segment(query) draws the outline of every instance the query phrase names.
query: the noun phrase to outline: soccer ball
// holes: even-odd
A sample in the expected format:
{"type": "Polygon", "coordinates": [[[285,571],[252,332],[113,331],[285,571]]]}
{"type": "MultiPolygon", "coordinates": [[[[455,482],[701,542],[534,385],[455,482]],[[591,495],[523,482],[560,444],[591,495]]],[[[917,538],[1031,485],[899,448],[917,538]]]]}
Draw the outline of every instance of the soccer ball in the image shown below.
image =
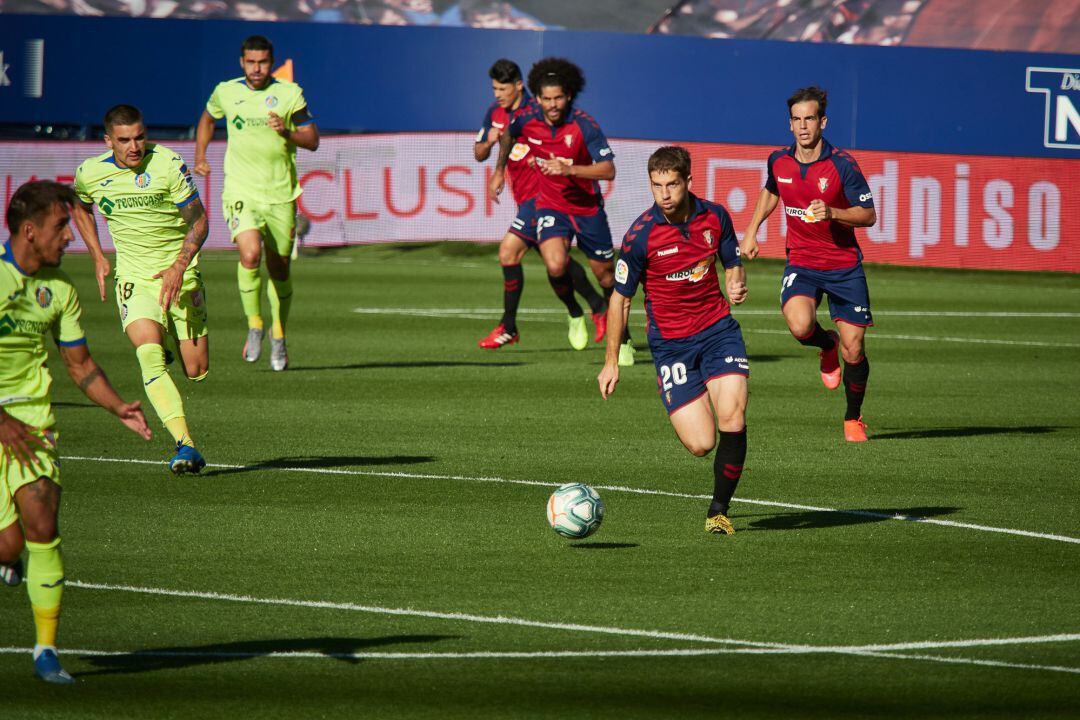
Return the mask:
{"type": "Polygon", "coordinates": [[[604,505],[596,491],[582,483],[570,483],[561,486],[550,496],[547,506],[548,521],[554,531],[565,537],[579,539],[587,537],[598,529],[603,519],[604,505]]]}

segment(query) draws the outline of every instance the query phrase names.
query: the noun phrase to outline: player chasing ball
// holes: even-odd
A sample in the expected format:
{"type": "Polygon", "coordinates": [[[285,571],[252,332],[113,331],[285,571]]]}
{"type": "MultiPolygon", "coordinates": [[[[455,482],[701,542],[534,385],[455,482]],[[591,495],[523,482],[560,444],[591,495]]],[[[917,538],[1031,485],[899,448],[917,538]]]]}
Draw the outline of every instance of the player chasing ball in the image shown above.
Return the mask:
{"type": "MultiPolygon", "coordinates": [[[[585,88],[585,79],[579,67],[562,58],[546,58],[535,63],[529,72],[528,85],[537,100],[514,113],[508,131],[500,135],[500,153],[496,169],[505,168],[514,147],[530,146],[535,167],[540,171],[540,184],[537,202],[537,242],[553,288],[570,313],[569,338],[574,349],[582,349],[587,345],[588,335],[582,310],[573,297],[573,285],[566,267],[571,240],[576,237],[579,249],[585,253],[606,298],[610,298],[614,287],[612,238],[598,181],[613,180],[616,174],[613,151],[595,119],[572,104],[585,88]]],[[[625,332],[618,337],[621,365],[633,365],[635,348],[625,332]]],[[[595,342],[601,341],[607,332],[605,314],[594,314],[595,342]]]]}
{"type": "Polygon", "coordinates": [[[36,629],[33,657],[36,676],[49,683],[70,684],[75,679],[62,668],[57,655],[56,642],[65,576],[58,522],[61,493],[56,421],[52,410],[50,392],[52,379],[47,366],[46,335],[52,335],[71,379],[90,400],[117,416],[126,427],[148,441],[152,436],[138,402],[127,403],[117,394],[91,355],[80,323],[81,307],[71,280],[59,268],[64,250],[73,239],[70,209],[79,203],[71,188],[51,181],[28,182],[14,192],[5,215],[12,234],[0,253],[0,478],[0,580],[11,587],[23,582],[22,550],[29,551],[24,573],[36,629]]]}
{"type": "Polygon", "coordinates": [[[175,443],[175,454],[168,463],[174,474],[197,473],[206,465],[189,432],[182,399],[166,367],[165,337],[171,334],[178,347],[184,374],[195,383],[205,380],[209,369],[209,356],[206,297],[197,257],[209,231],[206,213],[188,168],[180,155],[163,146],[148,142],[142,112],[130,105],[116,105],[104,117],[105,141],[110,151],[82,162],[75,174],[75,189],[80,202],[73,207],[73,219],[95,263],[99,294],[105,300],[105,282],[110,270],[99,240],[93,214],[95,204],[104,215],[116,250],[116,300],[123,330],[134,347],[147,398],[175,443]]]}
{"type": "Polygon", "coordinates": [[[608,313],[608,336],[605,363],[598,377],[599,389],[604,400],[613,394],[619,380],[619,336],[626,323],[633,295],[640,284],[645,294],[649,344],[655,364],[660,395],[679,440],[694,455],[701,458],[717,447],[714,459],[714,494],[706,515],[706,532],[731,535],[735,531],[728,516],[730,504],[742,473],[747,449],[746,424],[749,366],[740,326],[730,313],[729,303],[740,304],[747,299],[747,286],[731,217],[723,206],[702,200],[691,192],[691,159],[688,150],[677,146],[660,147],[650,156],[647,168],[654,205],[638,217],[626,233],[615,272],[615,285],[608,313]],[[727,299],[722,291],[715,266],[718,261],[724,268],[727,299]]]}
{"type": "Polygon", "coordinates": [[[194,172],[205,177],[211,172],[205,153],[213,136],[215,120],[225,119],[228,135],[222,205],[233,241],[240,254],[237,276],[242,306],[248,322],[248,334],[242,353],[245,360],[254,364],[261,356],[264,326],[261,310],[262,280],[259,267],[264,255],[270,282],[267,289],[272,319],[270,364],[273,371],[285,371],[289,362],[285,334],[293,293],[290,265],[296,234],[296,199],[301,195],[296,166],[296,147],[315,152],[319,145],[319,133],[299,85],[272,77],[273,47],[267,38],[256,35],[242,41],[240,63],[244,76],[219,83],[214,89],[197,124],[194,172]]]}
{"type": "MultiPolygon", "coordinates": [[[[499,245],[499,259],[504,281],[503,314],[498,325],[477,344],[482,348],[495,349],[520,341],[517,325],[517,312],[524,285],[524,274],[521,263],[529,247],[540,251],[537,236],[537,214],[536,205],[540,181],[530,144],[519,142],[512,147],[505,171],[498,167],[489,182],[489,196],[497,204],[508,174],[517,214],[499,245]]],[[[495,101],[488,109],[474,145],[474,156],[477,162],[485,162],[508,128],[512,114],[528,104],[532,99],[523,84],[520,68],[510,60],[500,58],[489,69],[495,101]]],[[[589,303],[595,322],[606,315],[606,303],[591,285],[582,266],[567,254],[567,269],[575,291],[589,303]]],[[[570,342],[577,350],[587,346],[587,331],[575,324],[573,313],[582,318],[581,309],[568,305],[571,312],[570,342]]],[[[598,333],[597,343],[603,338],[602,333],[598,333]]]]}
{"type": "Polygon", "coordinates": [[[789,220],[787,227],[787,264],[782,275],[781,309],[792,336],[803,345],[819,348],[821,381],[829,389],[836,389],[842,383],[838,351],[844,362],[843,375],[847,404],[843,425],[845,439],[850,442],[866,442],[867,435],[861,412],[870,370],[864,347],[866,328],[873,325],[867,281],[862,266],[862,254],[853,229],[873,226],[877,219],[871,190],[852,155],[829,144],[821,135],[827,124],[827,93],[816,86],[797,90],[788,100],[790,126],[795,143],[772,153],[768,159],[768,175],[741,245],[742,256],[750,261],[760,253],[756,232],[782,199],[789,220]],[[840,332],[824,330],[817,320],[817,307],[827,294],[831,318],[840,332]]]}

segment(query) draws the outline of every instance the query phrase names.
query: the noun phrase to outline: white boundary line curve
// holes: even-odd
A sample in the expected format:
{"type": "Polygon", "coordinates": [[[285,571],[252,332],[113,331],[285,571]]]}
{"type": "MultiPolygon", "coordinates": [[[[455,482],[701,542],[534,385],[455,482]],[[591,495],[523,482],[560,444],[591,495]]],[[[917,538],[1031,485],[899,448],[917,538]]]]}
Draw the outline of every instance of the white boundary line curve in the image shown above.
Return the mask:
{"type": "MultiPolygon", "coordinates": [[[[878,519],[918,523],[1019,536],[1075,544],[1080,544],[1080,538],[1018,529],[959,522],[918,516],[896,515],[860,510],[851,510],[737,497],[732,502],[808,511],[833,513],[878,519]]],[[[255,465],[208,463],[209,468],[262,470],[280,472],[295,472],[315,474],[431,480],[445,480],[555,488],[558,483],[485,476],[472,476],[410,473],[395,471],[370,471],[328,468],[300,467],[267,468],[255,465]]],[[[710,499],[709,495],[691,494],[623,486],[593,484],[594,489],[606,491],[689,499],[710,499]]],[[[115,458],[63,455],[61,461],[74,461],[153,465],[163,466],[165,462],[127,458],[115,458]]]]}
{"type": "MultiPolygon", "coordinates": [[[[989,345],[1062,348],[1080,348],[1080,343],[1054,342],[1029,339],[972,338],[968,337],[892,334],[874,332],[872,336],[875,340],[891,340],[962,343],[989,345]]],[[[418,309],[404,308],[358,308],[353,309],[352,313],[374,315],[399,315],[413,317],[442,317],[479,320],[497,318],[502,311],[483,309],[472,310],[451,308],[418,309]]],[[[938,313],[915,311],[901,311],[897,312],[875,311],[879,315],[901,315],[919,317],[1033,317],[1064,318],[1080,317],[1080,313],[938,313]]],[[[789,335],[789,331],[742,327],[743,332],[756,334],[789,335]]],[[[779,314],[774,311],[750,310],[737,310],[733,313],[736,317],[748,315],[770,315],[779,314]]],[[[561,315],[555,318],[537,317],[533,321],[544,322],[563,322],[561,315]]],[[[537,315],[552,314],[557,311],[532,311],[537,315]]]]}
{"type": "MultiPolygon", "coordinates": [[[[1057,666],[903,653],[915,649],[955,649],[1080,641],[1080,632],[1037,636],[842,646],[821,646],[742,640],[687,633],[540,621],[501,615],[493,616],[402,608],[394,608],[338,602],[256,597],[204,591],[176,590],[70,580],[68,586],[85,589],[250,604],[340,610],[382,615],[417,617],[452,621],[529,627],[564,631],[736,646],[723,648],[651,650],[541,651],[521,652],[373,653],[340,654],[330,656],[381,659],[596,657],[637,656],[645,657],[732,654],[834,654],[927,661],[1020,669],[1031,669],[1080,674],[1080,667],[1057,666]]],[[[215,653],[207,651],[191,651],[195,656],[222,657],[252,657],[266,655],[286,657],[327,657],[327,653],[296,651],[277,653],[215,653]]],[[[20,652],[21,648],[0,648],[0,653],[20,652]]],[[[188,655],[182,651],[161,651],[169,655],[188,655]]],[[[119,654],[152,654],[136,652],[119,654]]]]}

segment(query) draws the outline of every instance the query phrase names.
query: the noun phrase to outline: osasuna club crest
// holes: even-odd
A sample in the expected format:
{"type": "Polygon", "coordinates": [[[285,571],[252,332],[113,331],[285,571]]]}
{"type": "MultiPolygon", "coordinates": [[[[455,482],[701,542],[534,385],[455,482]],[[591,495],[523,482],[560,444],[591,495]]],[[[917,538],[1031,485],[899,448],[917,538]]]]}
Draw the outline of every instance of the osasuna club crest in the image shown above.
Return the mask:
{"type": "Polygon", "coordinates": [[[703,233],[704,238],[708,245],[712,246],[713,242],[713,238],[712,234],[711,229],[706,229],[703,233]]]}
{"type": "Polygon", "coordinates": [[[825,192],[828,186],[828,180],[824,177],[820,177],[818,182],[819,188],[821,192],[825,192]]]}
{"type": "Polygon", "coordinates": [[[571,147],[573,141],[573,137],[569,134],[564,136],[564,141],[568,148],[571,147]]]}

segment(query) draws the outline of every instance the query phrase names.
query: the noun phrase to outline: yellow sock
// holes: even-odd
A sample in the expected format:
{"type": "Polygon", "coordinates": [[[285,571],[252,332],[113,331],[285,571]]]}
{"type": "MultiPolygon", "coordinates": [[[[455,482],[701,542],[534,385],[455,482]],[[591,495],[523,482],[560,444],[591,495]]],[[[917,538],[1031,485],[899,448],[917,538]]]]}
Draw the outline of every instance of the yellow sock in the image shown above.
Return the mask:
{"type": "Polygon", "coordinates": [[[268,295],[273,322],[272,337],[279,339],[285,337],[284,327],[288,320],[293,290],[291,278],[283,280],[276,280],[272,278],[268,290],[268,295]]]}
{"type": "Polygon", "coordinates": [[[259,315],[247,316],[248,325],[249,329],[256,329],[260,330],[264,328],[263,318],[259,315]]]}
{"type": "Polygon", "coordinates": [[[164,425],[173,438],[174,442],[195,447],[194,443],[190,436],[186,423],[186,419],[181,416],[166,421],[164,425]]]}
{"type": "Polygon", "coordinates": [[[62,555],[60,551],[61,538],[58,537],[48,543],[25,542],[28,551],[27,572],[27,588],[35,621],[37,644],[55,647],[62,595],[65,578],[62,555]]]}
{"type": "Polygon", "coordinates": [[[185,419],[182,400],[178,391],[164,365],[164,352],[161,346],[156,344],[145,344],[135,349],[140,366],[146,394],[151,404],[166,428],[173,437],[175,442],[185,442],[191,444],[185,419]]]}
{"type": "Polygon", "coordinates": [[[32,605],[36,631],[36,645],[55,647],[60,614],[60,607],[48,608],[42,608],[32,605]]]}

